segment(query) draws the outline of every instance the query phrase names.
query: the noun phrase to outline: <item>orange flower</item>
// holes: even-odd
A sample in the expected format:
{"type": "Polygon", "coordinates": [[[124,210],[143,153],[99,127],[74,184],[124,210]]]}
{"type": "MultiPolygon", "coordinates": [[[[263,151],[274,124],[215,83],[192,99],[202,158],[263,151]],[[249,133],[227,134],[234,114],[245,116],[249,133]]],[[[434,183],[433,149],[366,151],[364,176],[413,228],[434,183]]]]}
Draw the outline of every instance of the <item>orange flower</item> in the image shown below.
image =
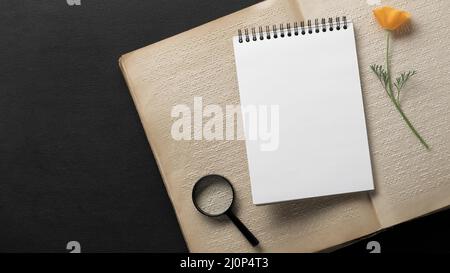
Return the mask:
{"type": "Polygon", "coordinates": [[[410,13],[390,7],[386,6],[384,7],[378,8],[373,10],[373,12],[380,26],[387,30],[391,30],[392,31],[397,29],[409,21],[411,17],[410,13]]]}

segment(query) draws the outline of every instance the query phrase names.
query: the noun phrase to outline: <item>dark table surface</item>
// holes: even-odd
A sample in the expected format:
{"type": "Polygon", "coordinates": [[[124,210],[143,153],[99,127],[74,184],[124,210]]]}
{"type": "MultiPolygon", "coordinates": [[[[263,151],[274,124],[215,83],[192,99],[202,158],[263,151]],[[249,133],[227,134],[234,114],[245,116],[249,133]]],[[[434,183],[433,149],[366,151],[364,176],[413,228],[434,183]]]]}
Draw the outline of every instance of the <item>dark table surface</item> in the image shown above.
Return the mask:
{"type": "MultiPolygon", "coordinates": [[[[83,252],[119,252],[138,251],[161,252],[183,252],[187,250],[173,211],[132,101],[117,64],[119,55],[171,36],[248,6],[259,1],[211,0],[155,0],[151,1],[125,0],[81,0],[81,6],[69,6],[65,0],[32,1],[28,0],[1,0],[0,6],[0,251],[53,252],[68,252],[65,247],[69,241],[79,241],[83,252]]],[[[446,211],[406,223],[340,250],[345,253],[351,252],[364,253],[368,241],[376,240],[381,244],[382,252],[405,251],[448,251],[450,240],[448,225],[449,212],[446,211]]]]}

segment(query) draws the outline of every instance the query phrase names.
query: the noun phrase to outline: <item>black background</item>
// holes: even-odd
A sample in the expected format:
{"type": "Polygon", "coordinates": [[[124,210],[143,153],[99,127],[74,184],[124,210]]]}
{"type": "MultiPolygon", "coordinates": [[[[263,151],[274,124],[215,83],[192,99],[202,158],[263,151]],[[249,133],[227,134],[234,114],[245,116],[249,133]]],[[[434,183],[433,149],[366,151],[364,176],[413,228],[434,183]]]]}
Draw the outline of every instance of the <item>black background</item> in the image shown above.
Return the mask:
{"type": "MultiPolygon", "coordinates": [[[[69,6],[65,0],[0,0],[0,236],[0,252],[66,252],[66,243],[75,239],[81,243],[83,252],[126,252],[130,251],[175,252],[187,251],[168,197],[133,104],[117,64],[118,57],[125,53],[184,31],[253,4],[259,1],[213,0],[158,0],[154,1],[132,0],[81,0],[82,6],[69,6]]],[[[367,241],[376,240],[381,243],[382,252],[405,251],[447,251],[450,242],[447,220],[450,212],[443,212],[406,223],[339,251],[345,253],[351,252],[365,253],[367,241]]]]}

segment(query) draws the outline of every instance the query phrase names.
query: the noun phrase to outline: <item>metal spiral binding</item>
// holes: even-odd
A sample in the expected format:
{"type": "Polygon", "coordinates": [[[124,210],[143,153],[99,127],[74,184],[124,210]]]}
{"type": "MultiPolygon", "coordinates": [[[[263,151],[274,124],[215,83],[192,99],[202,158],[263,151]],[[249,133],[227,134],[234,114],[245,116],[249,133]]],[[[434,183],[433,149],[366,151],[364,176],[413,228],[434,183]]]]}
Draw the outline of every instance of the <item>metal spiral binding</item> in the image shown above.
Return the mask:
{"type": "Polygon", "coordinates": [[[249,30],[248,28],[238,30],[238,39],[239,43],[262,40],[267,39],[267,40],[281,38],[303,35],[323,32],[332,31],[340,31],[348,28],[348,22],[346,16],[342,16],[344,17],[328,18],[328,22],[325,18],[304,21],[298,22],[291,23],[268,26],[270,25],[265,26],[265,30],[262,25],[257,28],[253,27],[249,30]]]}

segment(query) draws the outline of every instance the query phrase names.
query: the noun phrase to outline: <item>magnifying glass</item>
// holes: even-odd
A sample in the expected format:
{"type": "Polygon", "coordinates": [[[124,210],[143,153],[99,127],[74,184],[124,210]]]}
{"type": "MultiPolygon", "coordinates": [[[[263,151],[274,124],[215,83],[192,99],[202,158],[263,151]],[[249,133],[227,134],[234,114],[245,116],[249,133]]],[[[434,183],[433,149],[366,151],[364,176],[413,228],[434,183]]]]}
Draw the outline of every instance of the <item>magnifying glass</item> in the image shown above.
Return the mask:
{"type": "Polygon", "coordinates": [[[193,188],[192,197],[194,205],[198,211],[207,216],[214,217],[225,215],[231,220],[246,238],[253,247],[259,244],[258,240],[248,229],[234,214],[231,209],[234,199],[234,190],[229,180],[222,176],[218,175],[207,175],[197,181],[193,188]]]}

